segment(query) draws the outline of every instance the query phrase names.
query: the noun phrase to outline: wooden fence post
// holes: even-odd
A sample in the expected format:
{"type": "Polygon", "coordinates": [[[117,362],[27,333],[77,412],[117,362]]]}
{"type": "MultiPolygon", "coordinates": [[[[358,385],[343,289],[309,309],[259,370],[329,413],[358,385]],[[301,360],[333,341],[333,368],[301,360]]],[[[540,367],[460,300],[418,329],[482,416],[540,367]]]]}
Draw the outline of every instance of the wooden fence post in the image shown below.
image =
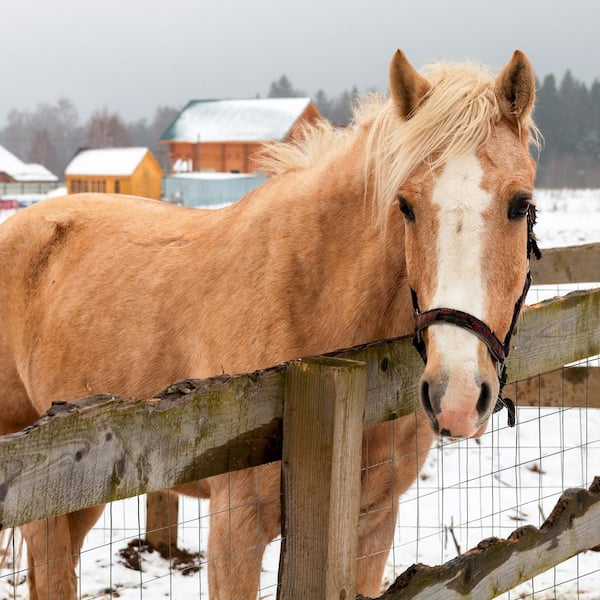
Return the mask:
{"type": "Polygon", "coordinates": [[[282,463],[282,539],[278,594],[279,600],[351,600],[356,594],[357,531],[360,506],[360,464],[367,375],[365,363],[353,361],[320,357],[292,363],[288,366],[284,410],[282,463]]]}
{"type": "Polygon", "coordinates": [[[163,490],[156,492],[148,493],[146,501],[146,542],[160,553],[163,558],[170,558],[172,549],[173,550],[177,547],[178,515],[178,508],[179,498],[178,494],[168,490],[163,490]]]}

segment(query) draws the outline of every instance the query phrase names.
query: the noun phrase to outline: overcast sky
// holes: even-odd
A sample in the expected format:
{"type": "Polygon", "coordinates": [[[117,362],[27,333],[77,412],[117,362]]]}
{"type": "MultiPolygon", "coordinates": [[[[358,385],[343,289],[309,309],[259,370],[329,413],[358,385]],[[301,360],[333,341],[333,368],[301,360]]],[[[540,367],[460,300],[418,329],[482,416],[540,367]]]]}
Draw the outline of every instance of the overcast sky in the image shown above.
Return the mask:
{"type": "Polygon", "coordinates": [[[432,60],[474,60],[497,69],[507,62],[514,48],[521,48],[532,61],[539,78],[553,72],[559,80],[569,68],[575,77],[588,83],[600,77],[600,0],[411,0],[105,0],[0,0],[0,62],[1,68],[0,127],[4,126],[9,109],[33,110],[38,103],[54,103],[61,97],[71,98],[84,121],[94,109],[105,107],[120,113],[127,121],[152,116],[157,105],[183,106],[190,98],[250,97],[267,95],[270,83],[285,73],[296,87],[312,96],[321,87],[330,97],[356,85],[361,92],[373,87],[387,90],[387,68],[393,52],[400,46],[417,68],[432,60]]]}

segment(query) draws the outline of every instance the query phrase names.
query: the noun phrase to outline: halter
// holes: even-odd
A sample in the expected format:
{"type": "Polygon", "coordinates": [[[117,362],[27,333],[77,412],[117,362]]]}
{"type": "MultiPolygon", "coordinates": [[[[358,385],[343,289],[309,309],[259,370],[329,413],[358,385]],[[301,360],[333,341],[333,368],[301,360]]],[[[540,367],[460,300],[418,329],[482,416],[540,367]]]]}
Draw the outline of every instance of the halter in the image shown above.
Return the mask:
{"type": "MultiPolygon", "coordinates": [[[[493,413],[497,412],[506,406],[508,413],[508,426],[514,427],[516,420],[516,410],[512,400],[502,397],[502,392],[507,380],[507,372],[505,363],[510,347],[510,340],[523,307],[532,279],[528,268],[522,293],[515,305],[511,324],[503,343],[499,339],[488,325],[476,317],[466,312],[451,308],[435,308],[424,312],[420,312],[417,295],[411,287],[411,294],[415,319],[415,333],[413,339],[413,344],[426,365],[427,361],[426,345],[423,338],[422,331],[433,324],[441,322],[451,324],[466,329],[483,341],[495,362],[499,383],[499,393],[493,413]]],[[[527,217],[528,234],[527,249],[527,257],[528,265],[531,253],[535,255],[536,259],[541,259],[541,254],[533,230],[536,219],[535,207],[531,204],[527,217]]]]}

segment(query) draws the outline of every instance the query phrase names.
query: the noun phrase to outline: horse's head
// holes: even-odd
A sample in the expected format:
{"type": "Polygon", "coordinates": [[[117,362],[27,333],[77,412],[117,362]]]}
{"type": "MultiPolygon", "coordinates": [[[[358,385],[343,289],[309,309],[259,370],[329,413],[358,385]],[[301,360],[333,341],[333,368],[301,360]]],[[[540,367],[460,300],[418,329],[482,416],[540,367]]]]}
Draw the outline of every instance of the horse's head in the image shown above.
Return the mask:
{"type": "Polygon", "coordinates": [[[436,432],[453,437],[473,437],[483,433],[498,398],[503,342],[509,336],[528,275],[528,254],[535,165],[528,152],[535,87],[535,77],[526,55],[518,51],[495,79],[468,66],[448,66],[429,77],[417,73],[399,50],[392,62],[390,73],[391,97],[406,133],[407,153],[417,154],[417,161],[397,187],[397,202],[405,223],[405,244],[408,276],[418,317],[417,327],[426,366],[420,382],[420,398],[436,432]]]}

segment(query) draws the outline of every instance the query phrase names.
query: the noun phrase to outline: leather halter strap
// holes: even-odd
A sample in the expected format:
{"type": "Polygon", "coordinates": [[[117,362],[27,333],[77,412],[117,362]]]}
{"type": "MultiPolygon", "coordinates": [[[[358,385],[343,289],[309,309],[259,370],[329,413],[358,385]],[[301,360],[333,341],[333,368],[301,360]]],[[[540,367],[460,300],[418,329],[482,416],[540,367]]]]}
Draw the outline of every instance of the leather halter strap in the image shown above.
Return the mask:
{"type": "Polygon", "coordinates": [[[426,363],[426,349],[421,331],[438,322],[447,323],[467,329],[485,343],[493,359],[498,363],[504,363],[509,351],[509,342],[526,298],[531,282],[531,275],[528,270],[522,294],[515,305],[511,325],[503,343],[500,340],[487,324],[469,313],[454,308],[435,308],[421,313],[418,306],[417,294],[411,288],[411,293],[415,318],[415,332],[414,345],[426,363]]]}
{"type": "Polygon", "coordinates": [[[417,341],[415,345],[421,354],[426,353],[421,331],[437,322],[447,323],[461,327],[470,331],[486,344],[493,358],[498,362],[504,361],[506,354],[504,345],[490,328],[484,322],[470,314],[456,309],[444,308],[437,308],[421,313],[415,311],[415,328],[417,336],[417,341]]]}
{"type": "Polygon", "coordinates": [[[514,428],[516,413],[514,403],[509,399],[501,397],[507,378],[505,361],[510,349],[510,340],[522,309],[532,280],[530,272],[528,269],[522,293],[515,305],[511,325],[504,341],[501,341],[486,323],[469,313],[460,310],[449,308],[436,308],[420,313],[417,295],[411,288],[411,293],[415,318],[415,333],[412,342],[426,364],[427,360],[426,346],[423,338],[422,331],[435,323],[446,323],[460,327],[471,332],[484,342],[496,364],[497,373],[499,382],[499,392],[494,412],[506,407],[508,411],[508,425],[514,428]]]}

